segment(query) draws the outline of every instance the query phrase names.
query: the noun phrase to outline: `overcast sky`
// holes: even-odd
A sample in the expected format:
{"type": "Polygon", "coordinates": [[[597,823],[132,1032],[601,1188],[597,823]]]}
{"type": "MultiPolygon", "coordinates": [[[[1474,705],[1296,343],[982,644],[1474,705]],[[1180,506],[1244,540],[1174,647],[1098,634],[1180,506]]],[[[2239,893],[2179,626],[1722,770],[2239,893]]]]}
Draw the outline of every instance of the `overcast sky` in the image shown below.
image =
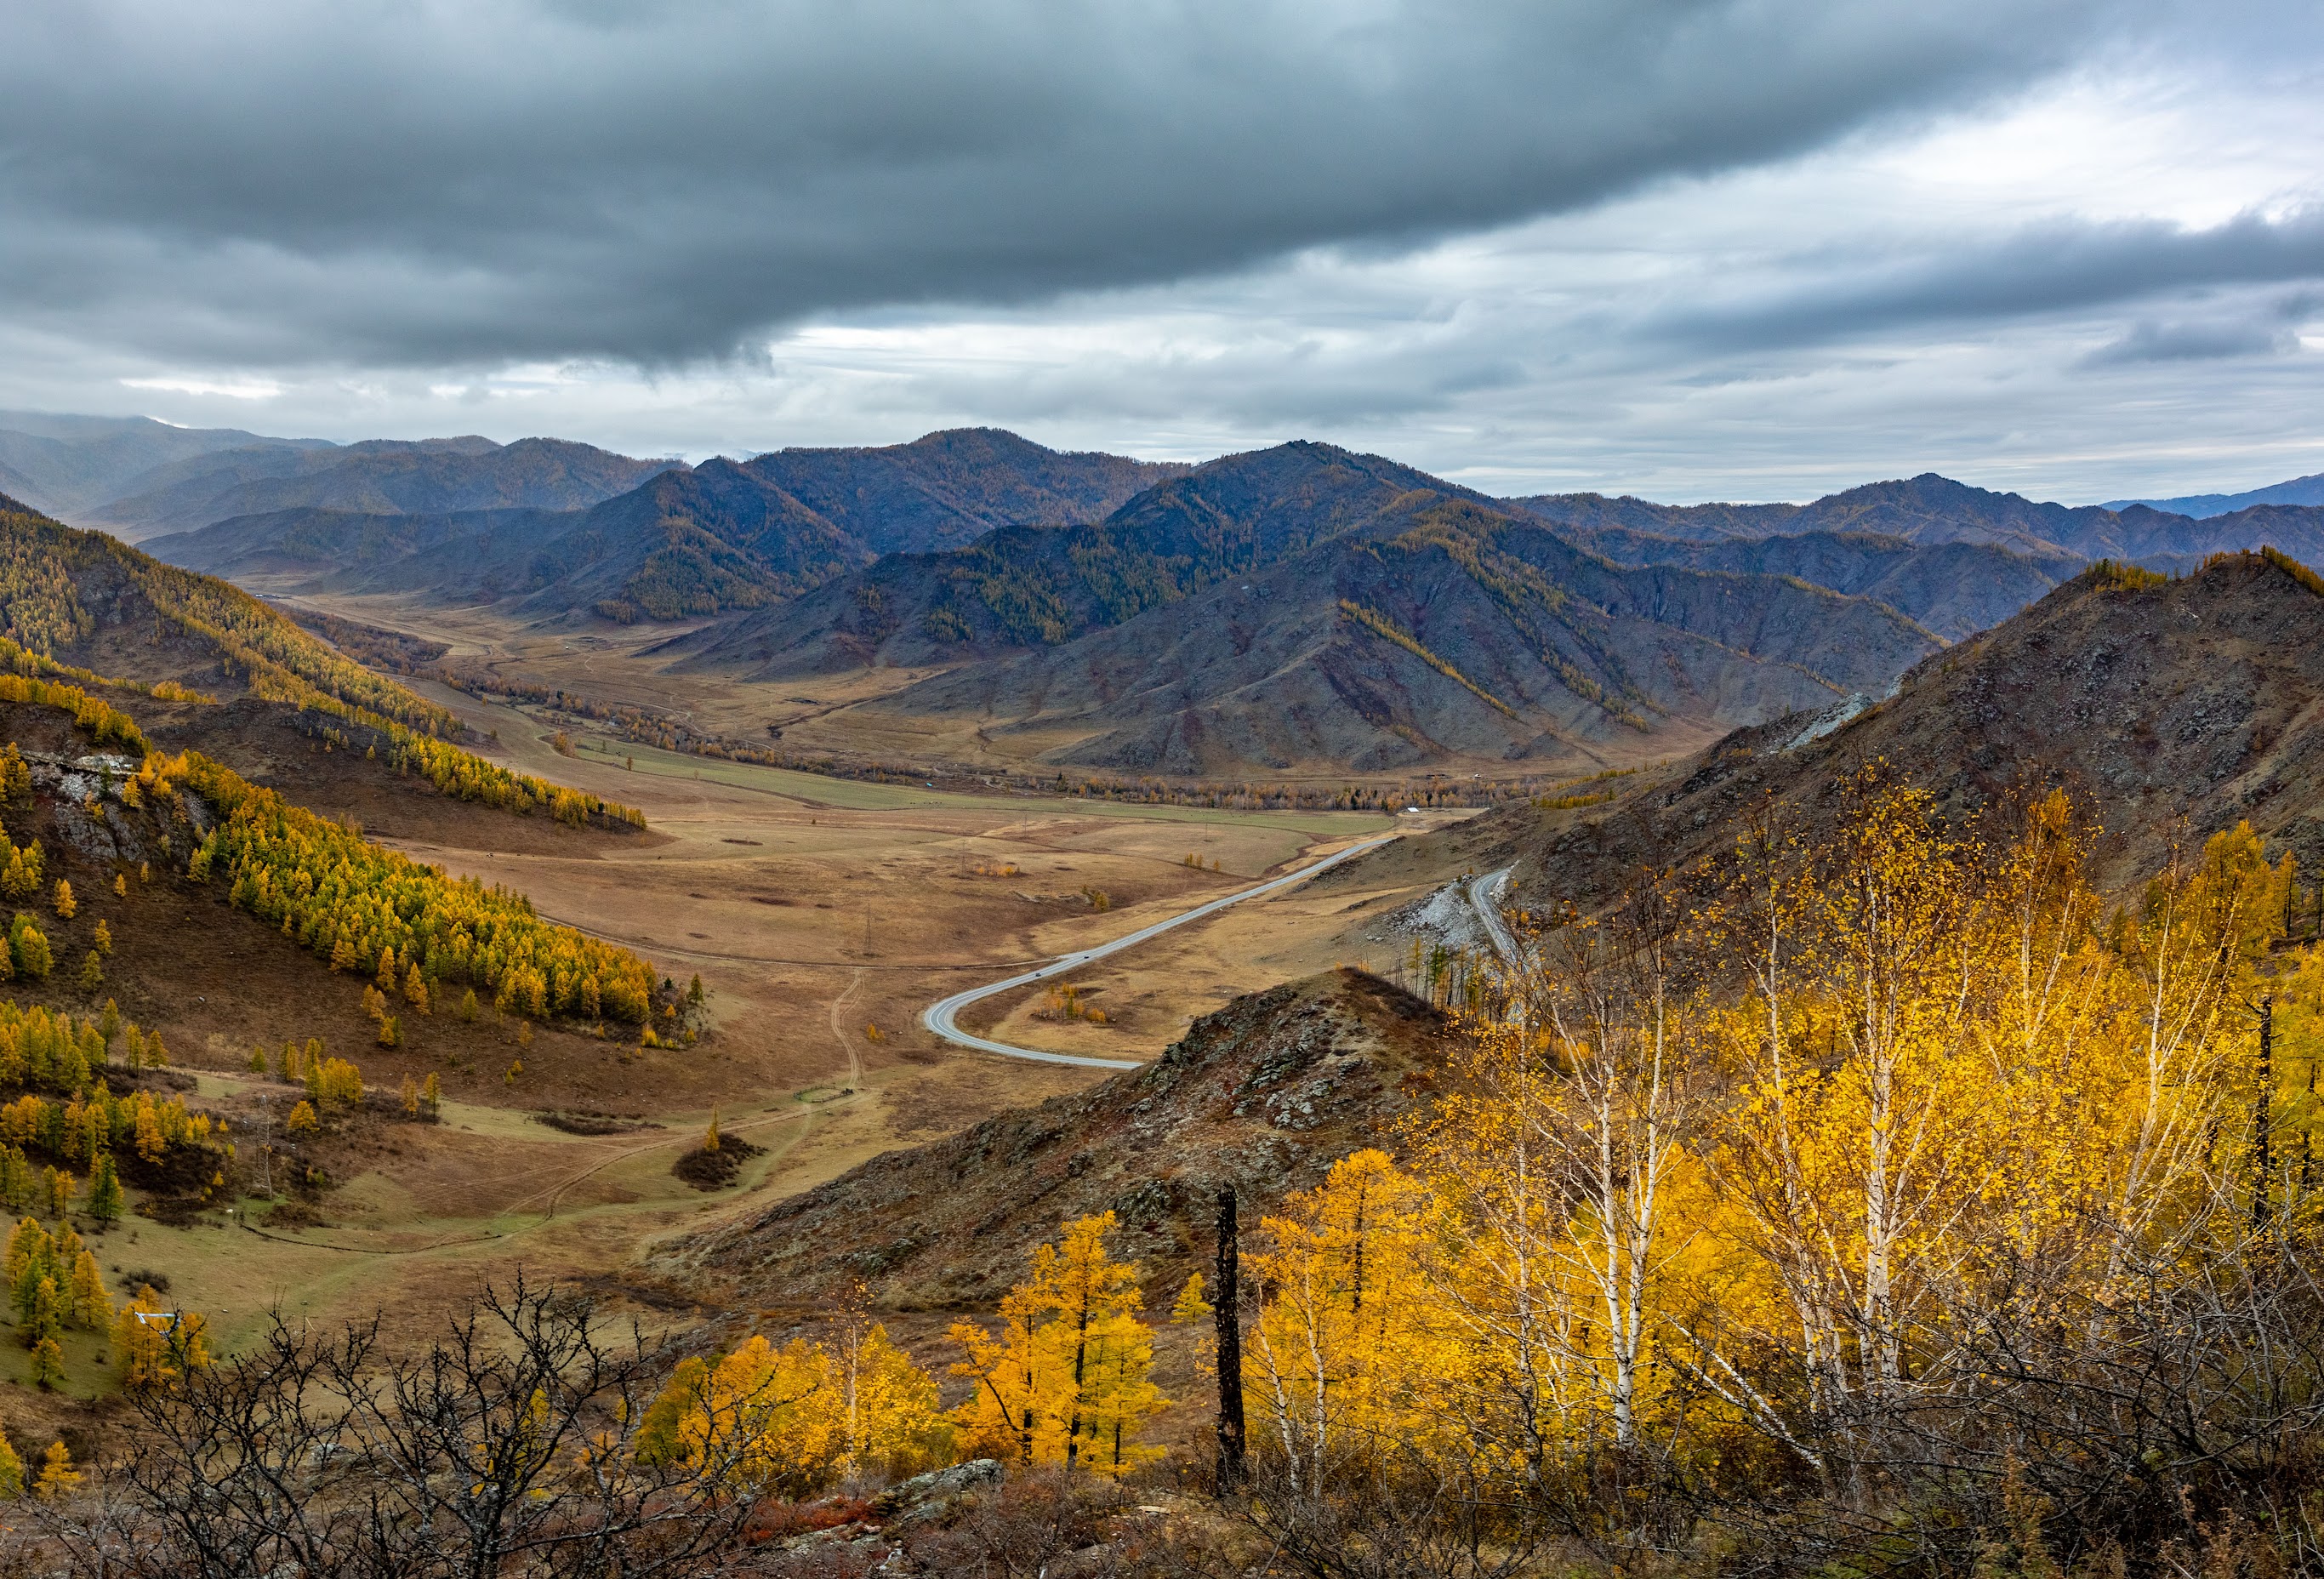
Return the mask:
{"type": "Polygon", "coordinates": [[[2324,468],[2324,6],[2070,0],[1536,0],[1504,5],[1223,3],[652,4],[650,0],[11,1],[0,10],[0,406],[119,414],[327,438],[558,434],[636,453],[736,454],[793,444],[893,442],[940,426],[1000,424],[1055,446],[1192,458],[1306,436],[1379,451],[1498,493],[1598,488],[1674,500],[1787,498],[1924,469],[2068,501],[2250,486],[2324,468]]]}

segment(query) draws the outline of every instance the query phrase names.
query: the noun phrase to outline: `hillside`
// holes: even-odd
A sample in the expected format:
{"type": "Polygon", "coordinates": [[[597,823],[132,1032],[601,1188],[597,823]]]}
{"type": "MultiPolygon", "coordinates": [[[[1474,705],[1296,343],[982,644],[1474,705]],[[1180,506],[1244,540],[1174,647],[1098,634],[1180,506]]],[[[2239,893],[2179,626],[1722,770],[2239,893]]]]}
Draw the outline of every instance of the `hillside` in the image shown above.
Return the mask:
{"type": "MultiPolygon", "coordinates": [[[[20,699],[0,693],[0,732],[24,777],[0,786],[0,866],[34,867],[27,892],[0,881],[0,901],[38,931],[50,963],[44,970],[19,946],[0,986],[0,1023],[13,1004],[95,1020],[108,1003],[175,1067],[241,1071],[254,1044],[272,1050],[317,1039],[332,1056],[354,1059],[388,1112],[400,1080],[436,1077],[447,1096],[492,1103],[512,1100],[499,1073],[510,1058],[509,1027],[491,1008],[512,980],[515,1013],[536,1007],[527,983],[535,968],[572,961],[625,985],[603,996],[621,1030],[650,1012],[652,973],[636,956],[534,919],[521,897],[442,878],[194,758],[137,760],[54,704],[20,699]],[[422,1013],[406,992],[389,993],[399,1045],[381,1046],[370,969],[334,966],[340,938],[370,965],[388,945],[423,970],[437,1008],[422,1013]],[[458,1011],[462,993],[475,989],[485,1010],[474,1017],[458,1011]],[[462,953],[456,926],[491,948],[462,953]],[[76,896],[69,916],[55,897],[60,880],[76,896]]],[[[530,1100],[604,1102],[622,1090],[622,1043],[596,1035],[594,1020],[542,995],[522,1054],[536,1074],[530,1100]]],[[[168,1193],[207,1182],[144,1175],[122,1148],[131,1183],[168,1193]]],[[[145,1076],[161,1093],[196,1089],[188,1074],[145,1076]]]]}
{"type": "Polygon", "coordinates": [[[930,1145],[883,1154],[810,1191],[661,1244],[649,1265],[656,1273],[744,1306],[801,1305],[862,1280],[874,1305],[892,1308],[982,1308],[1019,1275],[1031,1245],[1056,1236],[1060,1222],[1111,1209],[1120,1220],[1113,1248],[1145,1262],[1150,1298],[1164,1299],[1207,1249],[1218,1187],[1233,1183],[1245,1220],[1252,1223],[1287,1194],[1318,1184],[1332,1162],[1360,1145],[1394,1143],[1393,1124],[1443,1067],[1451,1032],[1442,1015],[1399,988],[1345,969],[1251,994],[1195,1021],[1156,1062],[1078,1094],[996,1116],[930,1145]]]}
{"type": "Polygon", "coordinates": [[[1171,604],[1226,578],[1261,570],[1293,552],[1373,519],[1404,495],[1414,492],[1465,493],[1406,466],[1324,445],[1301,441],[1213,461],[1139,495],[1102,522],[1065,529],[1023,527],[1001,530],[948,553],[892,555],[801,600],[674,648],[691,668],[729,669],[765,679],[867,666],[948,664],[1039,645],[1056,645],[1171,604]]]}
{"type": "Polygon", "coordinates": [[[507,509],[578,510],[629,490],[679,462],[633,459],[576,442],[534,438],[505,445],[473,437],[410,442],[380,440],[327,448],[266,448],[207,454],[166,466],[137,480],[131,491],[82,512],[84,521],[134,541],[204,528],[234,517],[308,510],[373,514],[428,514],[507,509]]]}
{"type": "Polygon", "coordinates": [[[2008,618],[2082,568],[2082,559],[2067,554],[2021,552],[1994,545],[1960,542],[1918,545],[1900,538],[1853,531],[1821,531],[1702,540],[1660,536],[1622,527],[1591,532],[1586,540],[1595,550],[1619,563],[1675,565],[1707,570],[1794,577],[1818,586],[1884,603],[1949,641],[1956,641],[2008,618]]]}
{"type": "Polygon", "coordinates": [[[1459,498],[1408,494],[1368,524],[1257,573],[1069,644],[948,673],[863,706],[866,715],[973,716],[996,746],[1027,736],[1046,762],[1172,776],[1389,770],[1452,762],[1523,762],[1545,771],[1586,772],[1684,750],[1738,723],[1879,689],[1940,643],[1892,610],[1783,578],[1614,565],[1577,549],[1546,529],[1459,498]]]}
{"type": "Polygon", "coordinates": [[[188,429],[143,418],[118,419],[0,411],[0,490],[52,515],[75,516],[146,485],[146,480],[178,466],[200,467],[203,458],[234,453],[251,457],[252,464],[295,466],[303,453],[333,448],[327,441],[272,439],[236,429],[188,429]]]}
{"type": "MultiPolygon", "coordinates": [[[[2023,787],[2064,786],[2104,827],[2108,881],[2135,882],[2157,869],[2173,846],[2246,818],[2313,873],[2324,859],[2324,582],[2288,562],[2256,554],[2226,557],[2180,580],[2086,573],[1997,628],[1917,665],[1893,698],[1849,718],[1843,711],[1780,719],[1737,733],[1611,806],[1577,813],[1509,807],[1431,839],[1481,870],[1514,865],[1512,901],[1538,909],[1568,898],[1586,902],[1609,895],[1641,863],[1676,866],[1732,845],[1746,810],[1772,801],[1812,842],[1827,812],[1830,788],[1860,764],[1884,760],[1900,777],[1934,790],[1947,816],[1964,820],[2023,787]]],[[[1336,871],[1323,882],[1365,882],[1336,871]]]]}
{"type": "Polygon", "coordinates": [[[281,591],[420,593],[448,604],[511,601],[520,614],[543,619],[584,613],[621,621],[679,619],[753,609],[795,597],[890,551],[963,540],[1010,520],[1072,521],[1103,513],[1143,485],[1180,469],[1100,455],[1062,455],[1002,432],[970,429],[880,449],[785,450],[742,464],[717,458],[693,468],[669,467],[586,509],[472,507],[383,513],[373,507],[273,509],[152,540],[151,550],[174,562],[281,591]]]}
{"type": "Polygon", "coordinates": [[[453,713],[354,661],[275,610],[225,582],[164,564],[103,533],[66,527],[0,496],[0,666],[87,688],[136,714],[157,745],[203,751],[263,783],[277,774],[337,785],[339,807],[440,797],[494,811],[541,809],[559,824],[626,829],[636,820],[624,808],[485,762],[457,744],[467,732],[453,713]],[[341,756],[336,770],[319,770],[300,760],[322,752],[341,756]]]}
{"type": "Polygon", "coordinates": [[[1102,520],[1142,491],[1191,470],[1184,464],[1148,462],[1097,452],[1056,452],[1001,429],[966,429],[935,432],[906,444],[881,447],[781,449],[747,462],[750,473],[800,502],[876,554],[954,549],[997,528],[1023,523],[1072,523],[1102,520]]]}

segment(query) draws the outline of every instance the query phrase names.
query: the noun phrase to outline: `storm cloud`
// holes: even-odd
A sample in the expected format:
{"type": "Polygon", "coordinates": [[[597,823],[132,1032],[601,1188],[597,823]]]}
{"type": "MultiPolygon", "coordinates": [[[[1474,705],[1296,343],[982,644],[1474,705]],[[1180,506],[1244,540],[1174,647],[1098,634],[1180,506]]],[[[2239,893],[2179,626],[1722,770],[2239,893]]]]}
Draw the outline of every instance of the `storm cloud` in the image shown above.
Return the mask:
{"type": "Polygon", "coordinates": [[[991,422],[1052,444],[1190,458],[1304,436],[1377,450],[1497,491],[1591,487],[1676,499],[1790,497],[1927,468],[2063,499],[2238,490],[2324,465],[2324,14],[2292,0],[1559,0],[1553,4],[1268,3],[653,4],[647,0],[343,0],[337,4],[20,0],[0,10],[0,407],[106,411],[329,438],[558,434],[640,454],[742,453],[789,443],[890,443],[934,428],[991,422]]]}
{"type": "Polygon", "coordinates": [[[521,3],[181,5],[17,0],[0,23],[0,291],[16,319],[173,356],[398,364],[603,356],[666,365],[726,353],[770,328],[830,311],[928,301],[1006,303],[1231,270],[1319,244],[1396,247],[1587,204],[1659,178],[1710,172],[1797,153],[1870,123],[1927,113],[2017,86],[2086,54],[2124,8],[2066,0],[1966,0],[1941,7],[1793,0],[1611,0],[1462,6],[1198,0],[1152,5],[521,3]]]}

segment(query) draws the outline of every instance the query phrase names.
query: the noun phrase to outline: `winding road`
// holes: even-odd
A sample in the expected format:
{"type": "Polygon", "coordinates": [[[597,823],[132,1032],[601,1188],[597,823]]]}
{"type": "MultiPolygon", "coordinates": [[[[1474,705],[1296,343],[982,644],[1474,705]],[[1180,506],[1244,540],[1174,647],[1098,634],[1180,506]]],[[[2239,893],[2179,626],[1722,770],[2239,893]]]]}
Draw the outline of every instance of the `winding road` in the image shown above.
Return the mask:
{"type": "Polygon", "coordinates": [[[1398,836],[1391,834],[1348,847],[1300,870],[1211,901],[1089,949],[1066,954],[1034,970],[945,997],[922,1012],[921,1023],[939,1038],[963,1047],[1031,1061],[1117,1070],[1141,1067],[1141,1062],[1055,1053],[1001,1043],[961,1030],[956,1023],[956,1014],[976,1002],[1016,988],[1057,976],[1243,901],[1262,897],[1306,880],[1350,858],[1388,844],[1398,836]]]}
{"type": "Polygon", "coordinates": [[[1518,959],[1518,947],[1502,916],[1500,900],[1513,873],[1513,866],[1479,876],[1470,882],[1466,891],[1468,900],[1484,928],[1496,952],[1505,963],[1515,965],[1518,959]]]}

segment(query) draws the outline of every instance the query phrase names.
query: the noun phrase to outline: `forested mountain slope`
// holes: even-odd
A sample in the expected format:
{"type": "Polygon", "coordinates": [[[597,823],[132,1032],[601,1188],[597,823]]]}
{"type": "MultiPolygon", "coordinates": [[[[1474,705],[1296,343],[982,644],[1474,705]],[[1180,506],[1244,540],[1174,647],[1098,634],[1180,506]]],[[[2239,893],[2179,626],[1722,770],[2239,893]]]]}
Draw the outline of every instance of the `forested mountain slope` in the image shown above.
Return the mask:
{"type": "Polygon", "coordinates": [[[289,737],[315,751],[330,745],[365,763],[370,776],[496,808],[544,812],[563,823],[628,826],[635,817],[622,808],[490,763],[459,746],[466,730],[453,713],[345,656],[263,603],[224,581],[166,565],[103,533],[68,528],[0,496],[0,665],[134,702],[159,744],[198,747],[262,779],[294,752],[289,737]]]}

